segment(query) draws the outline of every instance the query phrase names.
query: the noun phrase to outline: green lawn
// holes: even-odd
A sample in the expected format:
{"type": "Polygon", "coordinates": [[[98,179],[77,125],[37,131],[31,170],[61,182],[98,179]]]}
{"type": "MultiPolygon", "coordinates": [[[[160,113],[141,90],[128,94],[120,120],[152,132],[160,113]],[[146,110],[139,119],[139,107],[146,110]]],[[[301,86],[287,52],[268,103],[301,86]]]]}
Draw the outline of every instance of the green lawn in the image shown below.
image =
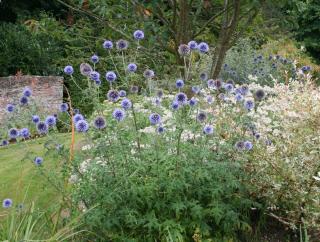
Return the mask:
{"type": "MultiPolygon", "coordinates": [[[[56,155],[49,154],[45,154],[46,150],[43,144],[48,140],[45,138],[39,138],[39,139],[13,144],[6,147],[0,147],[0,199],[1,203],[6,198],[11,198],[16,206],[17,205],[23,202],[27,203],[30,201],[35,201],[36,205],[41,208],[47,208],[60,198],[59,193],[48,182],[46,177],[41,174],[38,167],[34,164],[32,159],[36,156],[41,156],[44,158],[43,167],[46,171],[53,172],[59,169],[61,163],[56,155]]],[[[55,140],[62,144],[69,145],[70,143],[70,134],[59,134],[55,140]]],[[[2,209],[2,204],[1,204],[0,213],[2,209]]]]}

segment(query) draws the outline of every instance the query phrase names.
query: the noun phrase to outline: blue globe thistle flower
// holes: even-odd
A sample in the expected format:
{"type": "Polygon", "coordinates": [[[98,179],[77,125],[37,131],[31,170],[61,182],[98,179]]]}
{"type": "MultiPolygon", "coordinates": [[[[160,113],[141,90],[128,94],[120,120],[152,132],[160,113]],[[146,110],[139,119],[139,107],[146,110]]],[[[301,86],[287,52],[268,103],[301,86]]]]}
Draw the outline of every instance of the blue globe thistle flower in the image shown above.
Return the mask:
{"type": "Polygon", "coordinates": [[[276,55],[276,59],[279,60],[280,59],[280,55],[276,55]]]}
{"type": "Polygon", "coordinates": [[[139,87],[137,86],[131,86],[130,91],[130,92],[135,94],[139,92],[139,87]]]}
{"type": "Polygon", "coordinates": [[[249,111],[253,109],[255,106],[254,101],[250,99],[249,100],[245,100],[244,105],[245,109],[249,110],[249,111]]]}
{"type": "Polygon", "coordinates": [[[220,93],[218,96],[219,99],[223,101],[226,101],[226,95],[224,93],[220,93]]]}
{"type": "Polygon", "coordinates": [[[253,148],[253,144],[249,141],[245,141],[244,144],[244,148],[247,150],[251,150],[253,148]]]}
{"type": "Polygon", "coordinates": [[[199,76],[202,81],[206,81],[208,78],[208,74],[206,73],[201,73],[200,76],[199,76]]]}
{"type": "Polygon", "coordinates": [[[182,56],[186,56],[190,54],[190,48],[189,46],[185,44],[181,44],[178,48],[178,53],[182,56]]]}
{"type": "Polygon", "coordinates": [[[209,79],[208,81],[207,79],[207,86],[210,88],[214,88],[215,86],[215,81],[213,79],[209,79]]]}
{"type": "Polygon", "coordinates": [[[228,69],[228,64],[226,62],[223,66],[223,69],[226,70],[228,69]]]}
{"type": "Polygon", "coordinates": [[[112,102],[117,102],[120,98],[119,93],[115,90],[109,90],[107,94],[107,99],[112,102]]]}
{"type": "Polygon", "coordinates": [[[92,65],[90,65],[86,63],[82,63],[80,66],[80,73],[85,76],[90,77],[90,74],[93,70],[91,66],[92,65]]]}
{"type": "Polygon", "coordinates": [[[7,112],[12,113],[14,111],[15,107],[14,105],[10,104],[9,103],[6,107],[7,112]]]}
{"type": "Polygon", "coordinates": [[[235,95],[235,99],[238,103],[239,102],[243,101],[244,97],[239,93],[235,95]]]}
{"type": "Polygon", "coordinates": [[[216,81],[215,79],[213,84],[214,88],[218,90],[219,89],[223,86],[223,84],[222,80],[218,79],[216,81]]]}
{"type": "Polygon", "coordinates": [[[126,116],[126,114],[124,110],[123,109],[119,109],[117,108],[113,111],[113,115],[112,113],[114,120],[115,118],[118,122],[123,121],[126,116]]]}
{"type": "Polygon", "coordinates": [[[7,198],[5,199],[4,199],[2,204],[3,208],[10,208],[11,207],[13,203],[11,199],[7,198]]]}
{"type": "Polygon", "coordinates": [[[269,55],[268,59],[269,61],[273,59],[273,56],[271,55],[269,55]]]}
{"type": "Polygon", "coordinates": [[[106,126],[106,120],[102,117],[101,116],[94,119],[94,127],[98,129],[104,129],[106,126]]]}
{"type": "Polygon", "coordinates": [[[154,99],[154,103],[156,106],[160,106],[161,104],[161,99],[158,97],[157,97],[154,99]]]}
{"type": "Polygon", "coordinates": [[[43,158],[41,157],[35,157],[34,161],[35,165],[39,166],[42,165],[43,161],[43,158]]]}
{"type": "Polygon", "coordinates": [[[254,136],[257,140],[260,139],[261,135],[259,133],[255,133],[254,136]]]}
{"type": "Polygon", "coordinates": [[[25,139],[30,137],[30,133],[28,128],[24,128],[20,130],[20,136],[24,138],[25,138],[25,139]]]}
{"type": "Polygon", "coordinates": [[[286,64],[289,62],[287,61],[289,60],[285,59],[283,60],[283,64],[287,65],[286,64]]]}
{"type": "Polygon", "coordinates": [[[198,86],[192,86],[191,89],[194,94],[198,94],[200,91],[200,87],[198,86]]]}
{"type": "Polygon", "coordinates": [[[99,57],[95,54],[91,57],[91,61],[95,64],[99,62],[99,57]]]}
{"type": "Polygon", "coordinates": [[[156,97],[162,98],[163,96],[163,91],[162,90],[158,90],[156,94],[158,96],[156,97]]]}
{"type": "Polygon", "coordinates": [[[311,67],[309,66],[304,66],[300,69],[304,72],[306,72],[311,70],[311,67]]]}
{"type": "Polygon", "coordinates": [[[241,89],[241,93],[244,97],[245,96],[249,93],[249,87],[247,85],[243,85],[239,88],[241,89]]]}
{"type": "Polygon", "coordinates": [[[39,134],[47,134],[49,128],[47,124],[44,122],[38,122],[37,125],[37,130],[39,134]]]}
{"type": "Polygon", "coordinates": [[[184,81],[180,79],[176,80],[176,87],[179,88],[183,88],[184,86],[184,81]]]}
{"type": "Polygon", "coordinates": [[[119,92],[119,96],[122,97],[126,97],[126,91],[124,90],[120,90],[119,92]]]}
{"type": "Polygon", "coordinates": [[[113,48],[113,44],[112,41],[108,40],[105,40],[103,44],[103,48],[106,49],[112,49],[113,48]]]}
{"type": "Polygon", "coordinates": [[[197,120],[200,122],[204,122],[207,118],[207,114],[204,112],[199,112],[197,116],[197,120]]]}
{"type": "Polygon", "coordinates": [[[189,106],[192,107],[196,106],[198,102],[196,98],[192,97],[189,101],[189,106]]]}
{"type": "Polygon", "coordinates": [[[127,110],[131,108],[132,106],[132,105],[131,101],[127,98],[126,98],[124,99],[123,99],[121,103],[121,107],[125,110],[127,110]]]}
{"type": "Polygon", "coordinates": [[[90,74],[90,78],[94,81],[100,80],[100,73],[96,71],[92,71],[90,74]]]}
{"type": "Polygon", "coordinates": [[[116,44],[116,48],[121,51],[123,51],[127,49],[129,44],[126,40],[121,39],[117,41],[116,44]]]}
{"type": "Polygon", "coordinates": [[[75,114],[79,114],[80,112],[80,110],[78,109],[73,109],[73,113],[75,114]]]}
{"type": "Polygon", "coordinates": [[[67,112],[69,108],[67,103],[62,103],[60,106],[60,111],[63,112],[67,112]]]}
{"type": "Polygon", "coordinates": [[[203,133],[207,135],[209,135],[213,134],[214,130],[214,129],[212,125],[205,125],[203,129],[203,133]]]}
{"type": "Polygon", "coordinates": [[[197,50],[198,46],[197,42],[192,40],[193,41],[188,42],[188,45],[191,50],[197,50]]]}
{"type": "Polygon", "coordinates": [[[230,84],[234,86],[235,84],[235,83],[232,79],[228,79],[230,80],[227,80],[227,84],[230,84]]]}
{"type": "Polygon", "coordinates": [[[171,108],[174,110],[178,110],[180,106],[178,102],[177,101],[173,101],[171,105],[171,108]]]}
{"type": "Polygon", "coordinates": [[[71,65],[67,65],[66,67],[65,65],[64,72],[64,73],[68,75],[72,75],[74,71],[73,67],[71,65]]]}
{"type": "Polygon", "coordinates": [[[228,92],[231,92],[233,89],[233,85],[229,83],[228,83],[224,85],[224,89],[228,92]]]}
{"type": "Polygon", "coordinates": [[[29,101],[27,97],[26,96],[22,96],[20,99],[20,105],[25,106],[23,105],[27,105],[29,101]]]}
{"type": "Polygon", "coordinates": [[[175,100],[180,104],[178,105],[183,105],[187,104],[187,95],[185,93],[181,92],[179,93],[175,96],[175,100]]]}
{"type": "Polygon", "coordinates": [[[266,145],[268,146],[272,145],[272,141],[270,139],[266,139],[265,142],[266,145]]]}
{"type": "Polygon", "coordinates": [[[134,39],[139,40],[145,39],[144,38],[144,32],[141,30],[137,30],[133,33],[134,39]]]}
{"type": "Polygon", "coordinates": [[[75,126],[75,127],[77,131],[78,132],[83,133],[88,131],[89,127],[89,125],[87,121],[83,119],[83,120],[78,121],[75,126]]]}
{"type": "Polygon", "coordinates": [[[213,97],[209,95],[206,97],[206,100],[208,104],[212,104],[213,102],[213,97]]]}
{"type": "Polygon", "coordinates": [[[161,123],[161,116],[157,113],[153,113],[149,116],[149,120],[151,124],[151,125],[155,125],[161,123]]]}
{"type": "Polygon", "coordinates": [[[235,148],[239,151],[241,151],[245,149],[245,146],[243,141],[239,141],[235,144],[235,148]]]}
{"type": "Polygon", "coordinates": [[[157,131],[160,135],[161,134],[165,132],[165,128],[164,127],[160,125],[160,126],[157,127],[157,131]]]}
{"type": "Polygon", "coordinates": [[[106,80],[110,82],[110,83],[114,82],[117,78],[117,74],[116,76],[115,72],[111,71],[108,71],[106,74],[106,80]]]}
{"type": "Polygon", "coordinates": [[[23,91],[23,95],[27,97],[30,97],[32,95],[32,91],[29,87],[25,87],[23,91]]]}
{"type": "Polygon", "coordinates": [[[81,120],[85,120],[84,119],[83,115],[82,115],[78,113],[74,115],[73,118],[74,123],[76,123],[81,120]]]}
{"type": "Polygon", "coordinates": [[[95,79],[95,84],[98,86],[100,86],[102,83],[100,79],[96,80],[95,79]]]}
{"type": "Polygon", "coordinates": [[[201,42],[198,46],[198,51],[199,49],[200,53],[207,53],[209,51],[209,47],[207,43],[203,42],[201,42]]]}
{"type": "Polygon", "coordinates": [[[5,146],[9,145],[9,144],[8,140],[3,140],[2,139],[1,146],[5,146]]]}
{"type": "Polygon", "coordinates": [[[150,79],[154,77],[154,75],[155,75],[153,70],[148,69],[146,70],[145,70],[143,74],[145,78],[150,79]]]}
{"type": "Polygon", "coordinates": [[[15,128],[11,128],[8,132],[8,137],[9,135],[10,139],[17,139],[15,138],[19,137],[19,131],[15,128]]]}
{"type": "Polygon", "coordinates": [[[134,63],[130,63],[129,65],[128,63],[127,70],[129,72],[136,72],[137,68],[137,65],[134,63]]]}
{"type": "Polygon", "coordinates": [[[49,127],[54,127],[52,126],[56,125],[56,117],[55,117],[51,115],[50,115],[46,117],[45,122],[48,126],[49,127]]]}
{"type": "Polygon", "coordinates": [[[237,88],[233,91],[235,91],[235,94],[242,94],[241,89],[239,86],[238,88],[237,88]]]}
{"type": "Polygon", "coordinates": [[[255,98],[259,101],[263,100],[265,98],[265,94],[264,90],[260,89],[258,89],[254,94],[255,98]]]}

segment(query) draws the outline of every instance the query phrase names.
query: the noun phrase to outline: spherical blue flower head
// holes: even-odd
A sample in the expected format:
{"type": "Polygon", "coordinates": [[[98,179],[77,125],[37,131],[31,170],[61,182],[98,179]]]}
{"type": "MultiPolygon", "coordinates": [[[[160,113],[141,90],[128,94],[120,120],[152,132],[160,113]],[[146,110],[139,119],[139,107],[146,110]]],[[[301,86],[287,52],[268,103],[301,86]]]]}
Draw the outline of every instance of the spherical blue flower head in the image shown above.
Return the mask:
{"type": "Polygon", "coordinates": [[[228,81],[227,79],[227,84],[233,84],[231,85],[235,86],[235,82],[231,79],[229,79],[228,81]]]}
{"type": "Polygon", "coordinates": [[[14,111],[15,107],[14,105],[10,104],[9,103],[6,107],[6,111],[10,113],[12,113],[14,111]]]}
{"type": "Polygon", "coordinates": [[[226,70],[228,69],[228,64],[226,62],[223,66],[223,69],[226,70]]]}
{"type": "Polygon", "coordinates": [[[149,116],[149,120],[152,126],[153,125],[160,124],[161,122],[161,116],[157,113],[153,113],[149,116]]]}
{"type": "Polygon", "coordinates": [[[180,79],[176,80],[176,87],[179,88],[183,88],[184,86],[184,81],[180,79]]]}
{"type": "Polygon", "coordinates": [[[251,150],[253,148],[253,144],[249,141],[245,141],[244,144],[244,148],[247,150],[251,150]]]}
{"type": "Polygon", "coordinates": [[[207,118],[207,114],[204,112],[199,112],[197,116],[197,120],[200,122],[204,122],[207,118]]]}
{"type": "Polygon", "coordinates": [[[24,138],[25,138],[25,139],[30,137],[30,133],[28,128],[24,128],[20,130],[20,136],[24,138]]]}
{"type": "Polygon", "coordinates": [[[162,126],[158,126],[157,128],[157,132],[160,134],[164,133],[165,132],[165,128],[162,126]]]}
{"type": "Polygon", "coordinates": [[[192,40],[193,41],[188,42],[188,45],[191,50],[197,50],[198,46],[197,42],[192,40]]]}
{"type": "Polygon", "coordinates": [[[208,74],[206,73],[201,73],[200,76],[199,76],[202,81],[206,81],[208,78],[208,74]]]}
{"type": "Polygon", "coordinates": [[[154,103],[156,106],[160,106],[161,104],[161,99],[158,97],[157,97],[154,99],[154,103]]]}
{"type": "Polygon", "coordinates": [[[265,142],[266,145],[268,146],[272,145],[272,141],[270,139],[266,139],[265,142]]]}
{"type": "Polygon", "coordinates": [[[11,199],[7,198],[5,199],[4,199],[2,204],[3,208],[10,208],[11,207],[13,203],[11,199]]]}
{"type": "Polygon", "coordinates": [[[60,111],[63,112],[67,112],[69,108],[67,103],[62,103],[60,106],[60,111]]]}
{"type": "Polygon", "coordinates": [[[233,89],[233,85],[228,83],[224,85],[224,89],[228,92],[231,92],[233,89]]]}
{"type": "Polygon", "coordinates": [[[249,87],[246,85],[242,85],[241,88],[241,93],[244,97],[245,96],[249,93],[249,87]]]}
{"type": "Polygon", "coordinates": [[[226,99],[226,95],[224,93],[220,93],[218,96],[219,99],[223,101],[227,100],[226,99]]]}
{"type": "Polygon", "coordinates": [[[197,99],[193,97],[189,100],[189,106],[192,107],[196,106],[197,104],[197,99]]]}
{"type": "Polygon", "coordinates": [[[43,162],[43,158],[41,157],[35,157],[34,161],[35,165],[40,166],[43,162]]]}
{"type": "Polygon", "coordinates": [[[207,86],[210,88],[214,88],[215,86],[215,81],[213,79],[209,79],[208,81],[207,79],[207,86]]]}
{"type": "Polygon", "coordinates": [[[100,79],[96,80],[95,79],[95,84],[98,86],[100,86],[102,83],[100,79]]]}
{"type": "Polygon", "coordinates": [[[65,65],[64,72],[64,73],[68,75],[72,75],[74,71],[73,67],[71,65],[67,65],[66,67],[65,65]]]}
{"type": "Polygon", "coordinates": [[[174,110],[178,110],[180,106],[178,102],[177,101],[173,101],[171,105],[171,108],[174,110]]]}
{"type": "Polygon", "coordinates": [[[186,56],[190,54],[190,48],[189,46],[185,44],[181,44],[178,48],[178,53],[182,56],[186,56]]]}
{"type": "Polygon", "coordinates": [[[119,96],[122,97],[126,97],[126,91],[124,90],[120,90],[119,92],[119,96]]]}
{"type": "Polygon", "coordinates": [[[261,135],[259,133],[255,133],[254,136],[257,140],[260,139],[261,135]]]}
{"type": "Polygon", "coordinates": [[[106,49],[112,49],[113,48],[113,44],[112,41],[108,40],[105,40],[103,44],[103,48],[106,49]]]}
{"type": "Polygon", "coordinates": [[[238,102],[240,102],[244,100],[244,97],[239,93],[235,95],[235,100],[238,102]]]}
{"type": "Polygon", "coordinates": [[[6,140],[2,140],[1,145],[2,146],[6,146],[10,143],[6,140]]]}
{"type": "Polygon", "coordinates": [[[104,129],[106,126],[106,120],[102,117],[98,117],[94,119],[94,127],[98,129],[104,129]]]}
{"type": "Polygon", "coordinates": [[[245,109],[246,109],[250,111],[251,110],[255,107],[254,101],[252,100],[245,100],[244,105],[245,109]]]}
{"type": "Polygon", "coordinates": [[[49,127],[54,127],[52,126],[56,125],[56,117],[55,117],[51,115],[50,115],[46,117],[45,122],[49,127]]]}
{"type": "Polygon", "coordinates": [[[37,130],[39,134],[47,134],[49,128],[47,124],[44,122],[38,122],[37,126],[37,130]]]}
{"type": "Polygon", "coordinates": [[[129,65],[128,63],[127,70],[129,72],[136,72],[137,68],[137,65],[134,63],[130,63],[129,65]]]}
{"type": "Polygon", "coordinates": [[[260,101],[265,98],[265,94],[264,90],[260,89],[258,89],[255,93],[254,95],[257,100],[260,101]]]}
{"type": "Polygon", "coordinates": [[[92,65],[90,65],[87,63],[82,63],[80,66],[80,73],[85,76],[90,77],[90,74],[93,70],[91,66],[92,65]]]}
{"type": "Polygon", "coordinates": [[[243,141],[239,141],[235,144],[235,148],[239,151],[241,151],[245,149],[245,146],[243,141]]]}
{"type": "Polygon", "coordinates": [[[209,51],[209,47],[207,43],[203,42],[201,42],[198,46],[198,51],[199,49],[200,53],[207,53],[209,51]]]}
{"type": "Polygon", "coordinates": [[[126,40],[121,39],[116,42],[116,47],[119,51],[123,51],[127,49],[129,44],[128,43],[126,40]]]}
{"type": "Polygon", "coordinates": [[[82,115],[78,113],[74,115],[73,118],[74,123],[78,123],[77,122],[84,119],[83,115],[82,115]]]}
{"type": "Polygon", "coordinates": [[[311,67],[309,66],[304,66],[300,69],[304,72],[306,72],[311,70],[311,67]]]}
{"type": "Polygon", "coordinates": [[[20,99],[20,105],[25,106],[23,105],[27,105],[29,100],[28,99],[26,96],[22,96],[20,99]]]}
{"type": "Polygon", "coordinates": [[[91,61],[95,64],[99,62],[99,57],[95,54],[91,57],[91,61]]]}
{"type": "Polygon", "coordinates": [[[222,89],[220,88],[224,85],[223,84],[222,80],[218,79],[216,80],[214,80],[214,82],[213,87],[218,90],[218,89],[222,89]]]}
{"type": "Polygon", "coordinates": [[[132,106],[132,105],[131,101],[127,98],[126,98],[122,100],[121,103],[121,107],[126,110],[130,109],[132,106]]]}
{"type": "Polygon", "coordinates": [[[276,59],[279,60],[280,59],[280,55],[276,55],[276,59]]]}
{"type": "Polygon", "coordinates": [[[269,55],[268,59],[269,61],[273,59],[273,56],[271,55],[269,55]]]}
{"type": "Polygon", "coordinates": [[[191,89],[194,94],[198,94],[200,91],[200,87],[198,86],[192,86],[191,89]]]}
{"type": "Polygon", "coordinates": [[[27,97],[30,97],[32,95],[32,91],[29,87],[25,87],[23,91],[23,95],[27,97]]]}
{"type": "Polygon", "coordinates": [[[237,88],[233,91],[235,91],[235,94],[242,94],[241,89],[239,86],[238,88],[237,88]]]}
{"type": "Polygon", "coordinates": [[[207,135],[209,135],[213,134],[214,130],[214,129],[212,125],[205,125],[203,129],[203,133],[207,135]]]}
{"type": "Polygon", "coordinates": [[[100,73],[96,71],[92,71],[90,74],[90,78],[94,81],[100,80],[100,73]]]}
{"type": "Polygon", "coordinates": [[[153,70],[148,69],[146,70],[145,70],[143,74],[145,78],[150,79],[154,77],[154,75],[155,75],[153,70]]]}
{"type": "Polygon", "coordinates": [[[79,114],[80,112],[80,110],[78,109],[73,109],[73,113],[75,114],[79,114]]]}
{"type": "Polygon", "coordinates": [[[183,105],[187,104],[187,95],[184,93],[181,92],[179,93],[175,96],[175,100],[180,104],[178,105],[183,105]]]}
{"type": "Polygon", "coordinates": [[[135,94],[139,92],[139,87],[137,86],[131,86],[130,91],[130,92],[135,94]]]}
{"type": "Polygon", "coordinates": [[[17,139],[15,138],[19,137],[19,131],[15,128],[11,128],[8,132],[8,137],[9,135],[10,139],[17,139]]]}
{"type": "Polygon", "coordinates": [[[208,104],[212,104],[213,102],[213,97],[209,95],[206,97],[206,100],[208,104]]]}
{"type": "Polygon", "coordinates": [[[162,98],[163,96],[163,91],[162,90],[158,90],[156,94],[158,96],[156,97],[162,98]]]}
{"type": "Polygon", "coordinates": [[[106,74],[106,80],[110,82],[110,83],[114,82],[117,78],[117,74],[116,76],[115,72],[111,71],[108,71],[106,74]]]}
{"type": "Polygon", "coordinates": [[[287,65],[286,64],[289,62],[287,61],[289,60],[285,59],[283,60],[283,64],[287,65]]]}
{"type": "Polygon", "coordinates": [[[83,120],[78,121],[75,126],[75,127],[77,131],[78,132],[83,133],[88,131],[89,127],[89,125],[87,121],[83,119],[83,120]]]}
{"type": "Polygon", "coordinates": [[[119,93],[115,90],[109,90],[107,94],[107,99],[112,102],[117,102],[120,98],[119,93]]]}
{"type": "Polygon", "coordinates": [[[139,40],[145,39],[144,38],[144,32],[141,30],[136,30],[133,34],[134,39],[139,40]]]}
{"type": "Polygon", "coordinates": [[[126,115],[125,111],[123,109],[119,109],[117,108],[113,111],[113,115],[112,113],[114,120],[115,118],[118,122],[123,121],[126,115]]]}

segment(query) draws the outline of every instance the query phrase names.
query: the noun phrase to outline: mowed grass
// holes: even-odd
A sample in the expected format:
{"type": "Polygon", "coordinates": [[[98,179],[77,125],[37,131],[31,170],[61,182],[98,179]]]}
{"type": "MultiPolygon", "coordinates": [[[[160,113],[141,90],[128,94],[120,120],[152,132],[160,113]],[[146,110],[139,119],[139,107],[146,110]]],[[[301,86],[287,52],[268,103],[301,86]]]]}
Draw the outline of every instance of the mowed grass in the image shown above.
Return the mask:
{"type": "MultiPolygon", "coordinates": [[[[22,203],[27,203],[34,201],[37,207],[43,209],[47,209],[61,198],[61,194],[49,183],[47,177],[41,174],[38,167],[34,164],[32,159],[36,156],[40,156],[44,158],[42,169],[51,174],[54,179],[54,172],[58,172],[61,168],[61,158],[53,154],[45,154],[46,150],[44,146],[47,140],[46,138],[40,138],[34,140],[12,144],[6,147],[0,147],[0,198],[1,204],[4,198],[11,198],[13,201],[15,206],[22,203]]],[[[59,134],[55,137],[55,141],[65,145],[67,149],[71,141],[71,134],[59,134]]],[[[0,212],[2,209],[1,205],[0,212]]]]}

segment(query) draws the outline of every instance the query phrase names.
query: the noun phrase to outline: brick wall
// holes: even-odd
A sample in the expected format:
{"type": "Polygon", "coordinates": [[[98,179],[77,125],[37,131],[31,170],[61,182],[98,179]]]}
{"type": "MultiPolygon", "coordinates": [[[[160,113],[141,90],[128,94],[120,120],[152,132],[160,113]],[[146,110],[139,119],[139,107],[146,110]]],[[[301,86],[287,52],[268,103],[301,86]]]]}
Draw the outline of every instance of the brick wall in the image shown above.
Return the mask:
{"type": "Polygon", "coordinates": [[[5,112],[5,108],[8,103],[18,103],[20,98],[22,95],[23,88],[27,86],[31,88],[33,93],[32,96],[36,102],[42,104],[45,112],[54,113],[58,111],[58,106],[62,103],[63,93],[63,77],[55,76],[11,76],[7,77],[0,77],[0,122],[5,112]]]}

